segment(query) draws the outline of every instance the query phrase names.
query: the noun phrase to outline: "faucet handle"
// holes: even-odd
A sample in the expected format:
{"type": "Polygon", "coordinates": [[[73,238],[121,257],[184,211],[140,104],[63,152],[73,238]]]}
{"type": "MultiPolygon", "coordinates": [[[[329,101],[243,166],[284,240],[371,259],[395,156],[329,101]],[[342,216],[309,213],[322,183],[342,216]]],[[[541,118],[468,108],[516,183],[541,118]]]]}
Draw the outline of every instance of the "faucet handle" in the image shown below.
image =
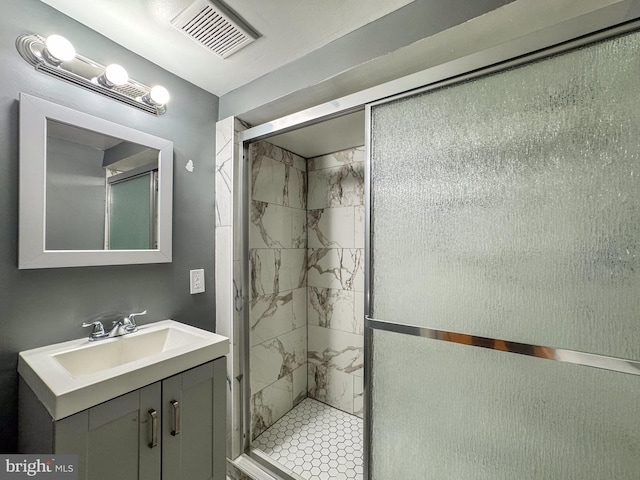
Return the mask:
{"type": "Polygon", "coordinates": [[[108,335],[105,331],[102,323],[99,319],[95,321],[83,322],[81,327],[93,327],[89,339],[91,341],[99,339],[104,338],[108,335]]]}
{"type": "Polygon", "coordinates": [[[134,317],[147,314],[147,309],[142,312],[129,314],[124,320],[125,325],[129,331],[133,331],[137,330],[137,326],[134,317]]]}

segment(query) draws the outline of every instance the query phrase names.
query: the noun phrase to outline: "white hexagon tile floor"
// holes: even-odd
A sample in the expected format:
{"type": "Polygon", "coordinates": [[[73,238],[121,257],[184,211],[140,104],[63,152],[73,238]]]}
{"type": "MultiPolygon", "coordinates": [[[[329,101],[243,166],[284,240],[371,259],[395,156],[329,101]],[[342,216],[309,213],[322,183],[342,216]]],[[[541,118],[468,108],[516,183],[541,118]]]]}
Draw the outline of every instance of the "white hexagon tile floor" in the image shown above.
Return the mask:
{"type": "Polygon", "coordinates": [[[312,399],[307,398],[254,440],[253,446],[261,450],[283,466],[307,480],[362,480],[363,473],[362,419],[312,399]]]}

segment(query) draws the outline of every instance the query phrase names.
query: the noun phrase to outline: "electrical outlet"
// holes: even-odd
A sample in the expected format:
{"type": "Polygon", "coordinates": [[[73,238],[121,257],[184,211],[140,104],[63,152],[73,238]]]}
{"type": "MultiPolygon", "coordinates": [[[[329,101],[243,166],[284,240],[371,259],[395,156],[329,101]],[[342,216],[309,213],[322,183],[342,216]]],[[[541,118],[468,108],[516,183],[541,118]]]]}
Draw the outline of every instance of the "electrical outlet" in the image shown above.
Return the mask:
{"type": "Polygon", "coordinates": [[[198,269],[194,270],[190,270],[190,293],[193,294],[201,293],[205,292],[205,284],[204,269],[198,269]]]}

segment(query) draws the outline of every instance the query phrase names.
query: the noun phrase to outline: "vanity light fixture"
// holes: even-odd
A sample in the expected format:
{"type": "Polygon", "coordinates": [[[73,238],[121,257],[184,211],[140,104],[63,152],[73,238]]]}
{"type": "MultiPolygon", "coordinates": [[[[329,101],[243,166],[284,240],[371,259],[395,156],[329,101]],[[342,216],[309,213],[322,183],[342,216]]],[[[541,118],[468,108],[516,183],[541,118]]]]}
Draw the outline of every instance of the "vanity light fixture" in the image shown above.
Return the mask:
{"type": "Polygon", "coordinates": [[[71,42],[62,36],[54,34],[46,38],[36,34],[28,34],[19,36],[16,42],[16,47],[21,56],[37,70],[121,102],[133,107],[155,115],[163,115],[166,111],[166,105],[169,100],[169,93],[166,88],[159,86],[150,87],[130,78],[125,68],[117,64],[103,65],[77,53],[71,42]]]}
{"type": "Polygon", "coordinates": [[[149,93],[143,97],[143,101],[153,105],[162,105],[166,104],[169,100],[170,96],[168,90],[162,86],[156,85],[150,89],[149,93]]]}
{"type": "Polygon", "coordinates": [[[127,71],[121,66],[117,64],[109,64],[105,69],[104,73],[97,77],[97,81],[103,86],[107,88],[112,88],[116,86],[122,86],[128,84],[129,78],[127,71]]]}
{"type": "Polygon", "coordinates": [[[66,61],[69,61],[74,59],[76,55],[75,49],[71,43],[67,39],[62,36],[54,34],[48,37],[45,41],[44,49],[42,51],[45,60],[55,66],[57,66],[66,61]]]}

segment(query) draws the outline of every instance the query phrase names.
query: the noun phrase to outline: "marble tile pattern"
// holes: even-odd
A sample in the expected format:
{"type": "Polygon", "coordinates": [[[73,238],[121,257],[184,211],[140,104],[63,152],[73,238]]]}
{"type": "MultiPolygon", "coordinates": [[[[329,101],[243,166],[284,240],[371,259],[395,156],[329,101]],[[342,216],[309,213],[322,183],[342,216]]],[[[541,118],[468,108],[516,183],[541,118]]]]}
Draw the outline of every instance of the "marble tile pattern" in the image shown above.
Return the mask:
{"type": "Polygon", "coordinates": [[[242,412],[239,408],[240,383],[237,379],[239,374],[239,311],[235,308],[239,294],[238,283],[235,279],[241,278],[241,268],[239,242],[234,241],[235,230],[233,225],[234,197],[234,180],[241,164],[239,152],[238,133],[247,127],[234,117],[229,117],[216,123],[215,194],[215,224],[216,228],[215,259],[216,332],[229,338],[230,344],[230,351],[227,357],[227,443],[229,455],[233,458],[240,453],[238,447],[242,433],[240,429],[242,412]]]}
{"type": "Polygon", "coordinates": [[[216,152],[215,191],[216,195],[215,206],[215,226],[232,226],[232,208],[231,203],[232,199],[233,179],[233,152],[234,130],[233,118],[229,117],[216,123],[216,152]]]}
{"type": "Polygon", "coordinates": [[[280,464],[285,472],[307,480],[361,480],[363,476],[363,443],[362,436],[363,424],[362,419],[338,410],[320,402],[307,398],[256,439],[254,445],[280,464]]]}
{"type": "Polygon", "coordinates": [[[251,202],[249,234],[250,288],[250,312],[251,412],[252,438],[256,437],[307,396],[307,230],[306,226],[307,176],[305,159],[266,142],[257,142],[250,146],[251,174],[251,202]]]}
{"type": "Polygon", "coordinates": [[[308,160],[307,228],[308,232],[307,272],[308,366],[308,396],[350,413],[362,416],[364,284],[364,147],[358,147],[308,160]]]}
{"type": "Polygon", "coordinates": [[[347,412],[362,415],[364,262],[364,148],[356,148],[307,160],[266,142],[257,142],[250,147],[251,170],[250,253],[250,338],[252,439],[258,436],[307,395],[347,412]]]}

